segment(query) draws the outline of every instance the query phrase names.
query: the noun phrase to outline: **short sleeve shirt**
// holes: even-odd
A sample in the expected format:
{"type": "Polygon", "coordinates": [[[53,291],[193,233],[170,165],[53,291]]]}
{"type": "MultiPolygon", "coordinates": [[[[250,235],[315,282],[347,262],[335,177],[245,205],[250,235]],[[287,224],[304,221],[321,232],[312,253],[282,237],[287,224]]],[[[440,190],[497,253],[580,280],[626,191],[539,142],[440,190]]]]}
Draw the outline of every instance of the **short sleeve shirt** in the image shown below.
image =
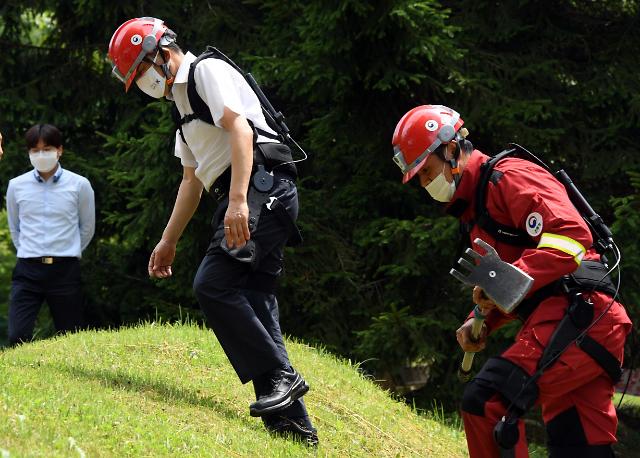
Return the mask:
{"type": "MultiPolygon", "coordinates": [[[[194,167],[196,176],[208,191],[213,182],[220,176],[231,163],[231,150],[229,133],[219,125],[225,107],[237,114],[243,116],[259,128],[275,134],[267,124],[257,97],[242,75],[221,59],[210,58],[202,60],[197,66],[194,75],[197,92],[211,110],[214,126],[197,119],[183,125],[182,129],[187,143],[183,142],[178,132],[176,132],[175,155],[180,158],[183,166],[194,167]]],[[[186,53],[173,83],[170,99],[174,100],[181,116],[192,113],[187,94],[187,86],[189,66],[197,58],[191,53],[186,53]]],[[[258,142],[269,142],[274,141],[259,135],[258,142]]]]}

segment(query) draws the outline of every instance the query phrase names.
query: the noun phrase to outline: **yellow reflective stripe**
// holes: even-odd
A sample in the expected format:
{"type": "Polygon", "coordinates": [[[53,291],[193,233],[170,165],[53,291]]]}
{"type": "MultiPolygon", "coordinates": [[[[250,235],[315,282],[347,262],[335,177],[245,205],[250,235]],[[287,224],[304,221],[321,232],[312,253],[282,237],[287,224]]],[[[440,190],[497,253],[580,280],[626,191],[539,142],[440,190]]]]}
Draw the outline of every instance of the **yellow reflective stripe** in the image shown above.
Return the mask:
{"type": "Polygon", "coordinates": [[[575,240],[565,236],[548,233],[543,233],[537,248],[553,248],[573,256],[575,261],[579,265],[586,252],[586,251],[583,245],[575,240]]]}

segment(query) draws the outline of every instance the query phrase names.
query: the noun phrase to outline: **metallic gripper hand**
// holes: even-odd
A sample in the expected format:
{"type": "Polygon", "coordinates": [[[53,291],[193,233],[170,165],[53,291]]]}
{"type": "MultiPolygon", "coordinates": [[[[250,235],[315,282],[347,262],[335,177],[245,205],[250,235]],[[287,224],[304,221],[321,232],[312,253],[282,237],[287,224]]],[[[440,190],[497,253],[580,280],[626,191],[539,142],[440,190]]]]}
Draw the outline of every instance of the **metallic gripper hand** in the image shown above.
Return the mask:
{"type": "Polygon", "coordinates": [[[495,249],[483,240],[476,238],[473,242],[486,251],[485,256],[469,248],[464,252],[475,260],[476,265],[463,258],[458,259],[459,265],[470,272],[466,275],[455,269],[451,269],[450,274],[463,283],[472,286],[479,286],[491,300],[497,304],[500,309],[506,313],[511,313],[533,286],[533,278],[515,266],[501,260],[495,249]]]}

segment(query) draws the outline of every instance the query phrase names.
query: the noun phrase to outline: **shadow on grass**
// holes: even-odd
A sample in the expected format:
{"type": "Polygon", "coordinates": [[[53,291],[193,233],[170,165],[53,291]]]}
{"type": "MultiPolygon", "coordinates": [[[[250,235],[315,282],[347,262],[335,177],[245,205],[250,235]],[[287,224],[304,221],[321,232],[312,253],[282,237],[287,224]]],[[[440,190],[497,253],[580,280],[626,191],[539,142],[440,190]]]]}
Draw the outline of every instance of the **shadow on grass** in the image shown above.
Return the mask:
{"type": "MultiPolygon", "coordinates": [[[[229,409],[222,403],[210,398],[202,396],[196,391],[173,385],[160,380],[150,380],[128,374],[122,371],[101,368],[91,369],[81,367],[52,365],[47,364],[49,369],[81,379],[101,382],[107,386],[114,388],[151,395],[154,400],[169,403],[175,401],[208,408],[216,412],[221,416],[227,419],[239,419],[237,411],[229,409]]],[[[244,417],[243,421],[248,420],[244,417]]]]}

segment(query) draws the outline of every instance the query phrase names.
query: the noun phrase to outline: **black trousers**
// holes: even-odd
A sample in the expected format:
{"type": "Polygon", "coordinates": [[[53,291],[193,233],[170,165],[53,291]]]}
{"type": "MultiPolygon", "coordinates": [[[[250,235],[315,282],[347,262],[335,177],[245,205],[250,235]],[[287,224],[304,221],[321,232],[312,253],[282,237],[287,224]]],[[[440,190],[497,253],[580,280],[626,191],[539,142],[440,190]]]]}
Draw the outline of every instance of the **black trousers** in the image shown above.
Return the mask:
{"type": "Polygon", "coordinates": [[[48,304],[57,331],[61,332],[77,330],[85,326],[83,302],[83,295],[81,289],[80,264],[78,259],[69,259],[51,264],[34,263],[19,258],[13,272],[10,298],[8,326],[8,340],[10,345],[32,340],[37,315],[44,301],[48,304]]]}
{"type": "MultiPolygon", "coordinates": [[[[229,202],[225,200],[219,205],[213,220],[214,236],[207,252],[199,267],[194,280],[194,291],[207,320],[209,327],[213,330],[242,383],[253,381],[257,396],[269,389],[264,375],[278,368],[291,368],[280,327],[277,300],[272,288],[265,286],[275,283],[275,278],[281,274],[283,266],[283,251],[290,231],[274,213],[263,207],[257,227],[250,235],[255,247],[254,259],[249,260],[245,253],[234,256],[220,246],[223,236],[224,215],[229,202]]],[[[277,198],[286,208],[287,212],[295,222],[298,212],[298,203],[295,182],[276,175],[276,181],[270,195],[277,198]]],[[[300,399],[280,414],[289,417],[303,417],[307,415],[304,403],[300,399]]]]}

